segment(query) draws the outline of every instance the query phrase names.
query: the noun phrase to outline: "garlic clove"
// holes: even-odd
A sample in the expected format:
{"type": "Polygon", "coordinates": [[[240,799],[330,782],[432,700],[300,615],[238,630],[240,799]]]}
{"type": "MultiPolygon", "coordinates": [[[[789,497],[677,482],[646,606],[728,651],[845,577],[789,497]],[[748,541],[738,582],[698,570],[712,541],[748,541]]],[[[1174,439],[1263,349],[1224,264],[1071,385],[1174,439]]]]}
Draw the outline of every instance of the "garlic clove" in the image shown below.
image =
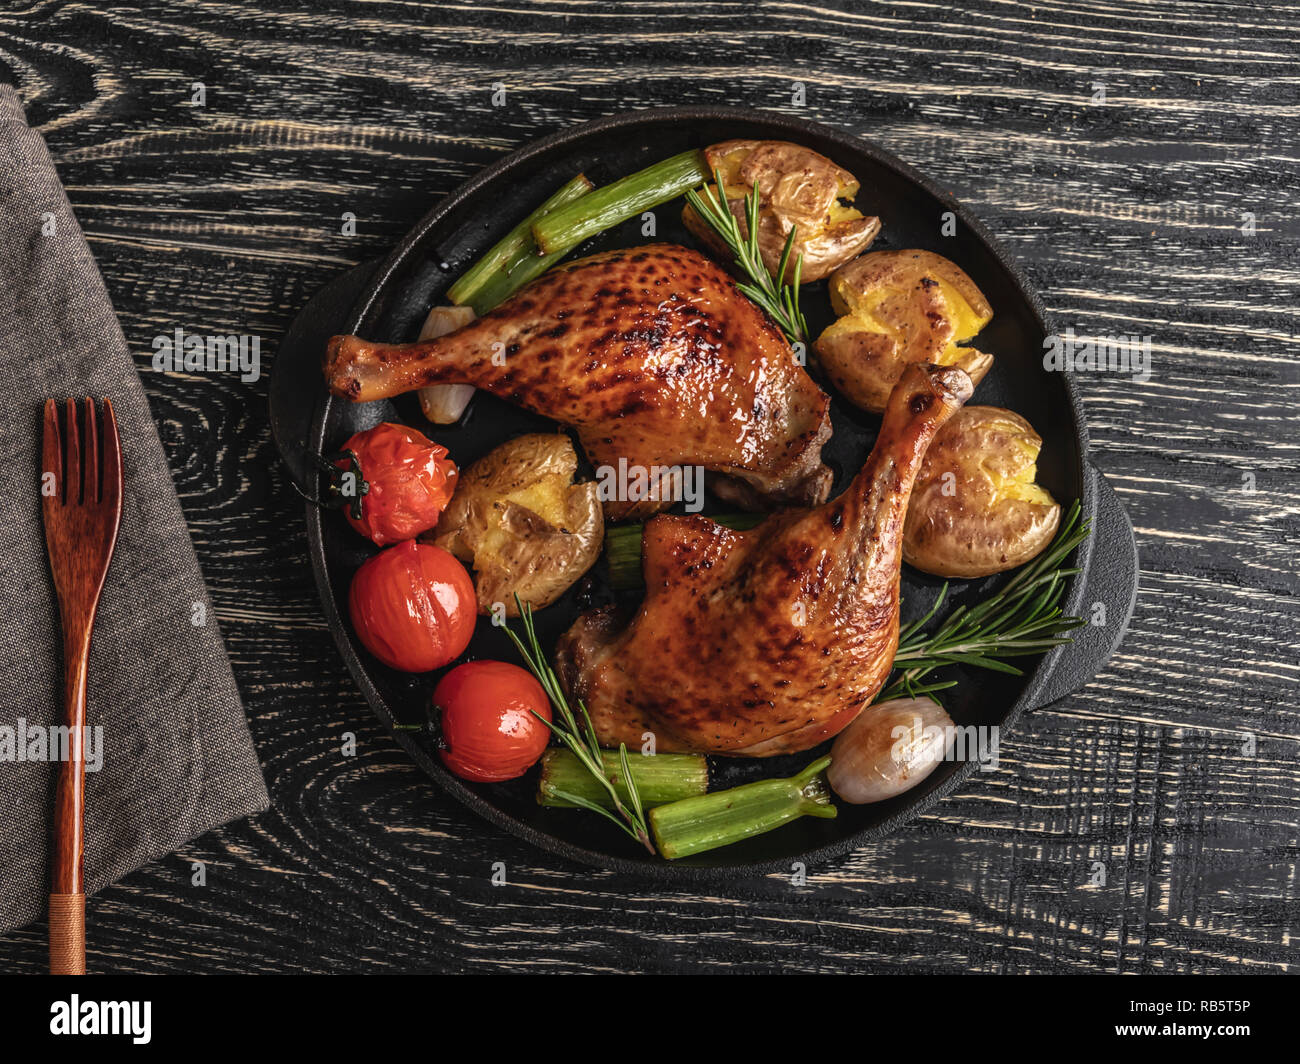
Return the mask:
{"type": "Polygon", "coordinates": [[[836,739],[831,750],[832,763],[826,777],[837,796],[850,804],[866,804],[892,798],[919,784],[946,758],[954,739],[954,722],[941,706],[927,698],[901,698],[867,707],[836,739]]]}
{"type": "MultiPolygon", "coordinates": [[[[433,423],[447,425],[458,421],[471,400],[475,391],[473,385],[461,384],[443,384],[420,389],[417,393],[424,416],[433,423]]],[[[467,325],[475,319],[474,310],[465,306],[435,306],[430,311],[418,337],[421,341],[447,335],[467,325]]]]}

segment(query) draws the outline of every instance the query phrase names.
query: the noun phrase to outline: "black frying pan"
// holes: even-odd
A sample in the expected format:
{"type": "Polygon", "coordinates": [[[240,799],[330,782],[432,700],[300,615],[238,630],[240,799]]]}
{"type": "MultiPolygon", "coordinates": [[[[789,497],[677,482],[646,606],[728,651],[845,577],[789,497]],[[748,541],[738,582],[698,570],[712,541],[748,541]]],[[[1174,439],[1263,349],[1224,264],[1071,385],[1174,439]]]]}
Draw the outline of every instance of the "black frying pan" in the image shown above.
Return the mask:
{"type": "MultiPolygon", "coordinates": [[[[733,108],[667,108],[602,119],[545,137],[492,165],[436,205],[381,264],[365,264],[339,277],[312,300],[289,330],[276,361],[271,389],[273,430],[287,464],[299,485],[315,489],[307,454],[335,449],[353,433],[387,419],[413,424],[444,445],[462,467],[515,434],[556,428],[549,422],[480,392],[460,425],[438,429],[424,422],[413,396],[357,406],[329,397],[321,383],[320,362],[327,336],[343,331],[385,341],[413,341],[430,306],[465,268],[563,182],[581,170],[599,186],[678,152],[735,137],[793,140],[817,150],[855,174],[862,184],[856,205],[881,217],[884,229],[873,249],[917,247],[937,251],[964,267],[990,300],[996,314],[978,342],[997,359],[971,402],[1011,408],[1026,417],[1043,436],[1039,480],[1064,504],[1078,497],[1095,533],[1079,551],[1082,571],[1069,588],[1065,612],[1089,617],[1103,603],[1107,623],[1078,630],[1074,642],[1028,664],[1024,678],[973,670],[945,695],[945,706],[958,724],[1009,729],[1026,709],[1046,705],[1080,688],[1103,666],[1123,635],[1136,595],[1137,561],[1132,527],[1112,491],[1087,460],[1087,431],[1070,377],[1043,369],[1044,311],[1024,277],[975,218],[913,169],[868,142],[801,119],[733,108]],[[945,211],[956,217],[956,235],[942,236],[945,211]]],[[[535,804],[533,774],[506,784],[478,785],[464,782],[445,771],[426,737],[399,729],[393,735],[438,785],[493,822],[549,851],[595,866],[674,880],[788,871],[796,860],[810,867],[891,831],[958,787],[978,762],[944,762],[924,783],[891,801],[867,806],[842,805],[836,820],[807,818],[731,847],[673,863],[648,855],[603,820],[579,811],[546,809],[535,804]]],[[[439,673],[409,677],[375,661],[356,641],[344,609],[351,574],[375,550],[336,514],[308,506],[306,515],[311,558],[326,617],[340,650],[377,716],[388,727],[423,722],[439,673]]],[[[835,493],[844,488],[870,451],[880,420],[835,398],[832,408],[834,434],[823,454],[836,473],[835,493]]],[[[546,646],[584,609],[611,596],[599,568],[536,618],[546,646]]],[[[797,771],[815,757],[809,753],[761,760],[710,759],[714,788],[797,771]]],[[[903,566],[903,621],[929,607],[941,582],[903,566]]],[[[518,661],[502,632],[481,620],[467,656],[518,661]]],[[[646,242],[637,218],[575,249],[573,256],[646,242]]],[[[823,283],[805,289],[804,302],[813,336],[832,318],[823,283]]],[[[680,203],[656,210],[657,239],[692,243],[679,221],[680,203]]],[[[953,587],[949,604],[974,600],[1006,576],[953,587]]],[[[727,509],[710,498],[705,513],[727,509]]]]}

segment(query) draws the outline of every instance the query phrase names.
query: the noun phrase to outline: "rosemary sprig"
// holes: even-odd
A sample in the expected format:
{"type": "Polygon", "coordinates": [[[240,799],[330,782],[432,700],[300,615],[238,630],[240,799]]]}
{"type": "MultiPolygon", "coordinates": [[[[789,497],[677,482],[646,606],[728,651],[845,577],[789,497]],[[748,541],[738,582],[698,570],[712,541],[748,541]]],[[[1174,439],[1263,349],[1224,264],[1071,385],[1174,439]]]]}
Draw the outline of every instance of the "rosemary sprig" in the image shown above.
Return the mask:
{"type": "Polygon", "coordinates": [[[926,635],[922,630],[940,610],[949,586],[945,584],[930,611],[900,632],[899,648],[893,665],[902,674],[875,697],[877,702],[903,696],[920,697],[954,686],[956,680],[923,685],[917,682],[933,671],[946,665],[961,664],[1020,676],[1024,672],[1004,659],[1044,653],[1054,647],[1071,641],[1066,633],[1086,623],[1081,618],[1062,615],[1060,605],[1067,577],[1078,573],[1080,569],[1063,567],[1066,558],[1090,534],[1090,522],[1080,522],[1080,503],[1074,502],[1050,547],[1018,571],[1005,586],[972,608],[961,606],[951,612],[934,632],[926,635]]]}
{"type": "Polygon", "coordinates": [[[802,262],[802,252],[794,259],[792,283],[784,283],[797,229],[792,226],[785,243],[778,269],[774,276],[763,261],[758,243],[760,198],[757,183],[745,199],[748,236],[742,234],[738,221],[729,209],[725,186],[716,168],[712,174],[718,192],[707,186],[685,193],[690,206],[720,237],[733,255],[737,266],[753,283],[738,283],[737,288],[766,312],[781,329],[791,344],[805,344],[809,328],[799,305],[799,291],[802,262]]]}
{"type": "Polygon", "coordinates": [[[618,751],[623,780],[630,801],[624,803],[614,782],[605,771],[601,755],[602,751],[588,712],[582,701],[577,699],[577,713],[571,707],[560,685],[558,677],[547,661],[536,634],[530,605],[521,603],[517,594],[515,600],[520,613],[524,634],[523,640],[507,625],[505,631],[531,671],[541,684],[554,708],[558,723],[538,716],[608,792],[612,799],[613,811],[584,797],[567,792],[554,791],[553,796],[606,817],[652,853],[656,853],[635,779],[630,770],[626,745],[620,744],[618,751]]]}

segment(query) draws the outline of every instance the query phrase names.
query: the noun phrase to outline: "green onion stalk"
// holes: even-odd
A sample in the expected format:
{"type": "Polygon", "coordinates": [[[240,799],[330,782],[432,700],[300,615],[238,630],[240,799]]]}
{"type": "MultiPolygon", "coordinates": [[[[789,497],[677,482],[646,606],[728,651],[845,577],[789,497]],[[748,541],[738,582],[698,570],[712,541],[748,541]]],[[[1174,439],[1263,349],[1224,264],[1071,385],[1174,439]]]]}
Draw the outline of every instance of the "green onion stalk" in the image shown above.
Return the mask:
{"type": "Polygon", "coordinates": [[[764,780],[721,791],[684,799],[656,807],[648,813],[649,824],[659,851],[666,858],[675,859],[722,847],[765,832],[805,815],[833,819],[837,814],[824,773],[832,760],[828,756],[815,761],[797,775],[789,778],[764,780]]]}
{"type": "Polygon", "coordinates": [[[534,223],[532,230],[535,243],[543,255],[564,253],[590,237],[643,212],[675,198],[707,181],[709,174],[703,151],[691,150],[669,158],[601,188],[565,206],[550,212],[534,223]]]}
{"type": "Polygon", "coordinates": [[[556,262],[561,254],[541,255],[532,237],[532,228],[545,216],[588,195],[594,187],[584,174],[579,174],[564,185],[503,237],[448,289],[447,296],[453,304],[470,306],[478,317],[492,309],[556,262]]]}
{"type": "MultiPolygon", "coordinates": [[[[707,761],[703,756],[688,754],[661,754],[650,756],[630,754],[627,763],[643,806],[650,807],[706,793],[708,785],[707,761]]],[[[574,796],[613,810],[613,797],[582,761],[568,749],[551,748],[543,755],[538,785],[537,801],[543,806],[564,808],[582,807],[581,803],[571,800],[574,796]]],[[[631,799],[622,770],[622,759],[618,751],[601,751],[601,762],[606,778],[613,783],[621,800],[630,806],[631,799]]]]}

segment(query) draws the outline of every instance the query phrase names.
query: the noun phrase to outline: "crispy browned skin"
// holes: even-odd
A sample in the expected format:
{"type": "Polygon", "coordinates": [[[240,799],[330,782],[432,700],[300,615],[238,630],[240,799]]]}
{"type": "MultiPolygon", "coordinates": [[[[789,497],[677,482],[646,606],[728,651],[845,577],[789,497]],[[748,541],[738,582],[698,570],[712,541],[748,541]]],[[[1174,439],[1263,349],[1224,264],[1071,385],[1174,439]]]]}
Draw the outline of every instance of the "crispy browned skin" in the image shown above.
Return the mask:
{"type": "MultiPolygon", "coordinates": [[[[386,398],[435,383],[468,383],[577,429],[591,464],[615,466],[624,457],[630,466],[700,466],[720,476],[713,489],[749,508],[821,502],[829,491],[831,476],[819,453],[830,433],[829,400],[799,365],[787,341],[717,264],[695,251],[663,243],[600,254],[552,270],[483,318],[445,337],[407,345],[378,344],[352,336],[335,336],[328,345],[324,374],[333,393],[356,402],[386,398]]],[[[613,519],[658,511],[670,502],[608,503],[605,514],[613,519]]]]}
{"type": "Polygon", "coordinates": [[[877,692],[888,675],[898,641],[901,538],[910,491],[925,452],[936,431],[971,394],[971,381],[960,369],[914,364],[905,371],[890,399],[879,438],[865,466],[842,496],[818,508],[775,515],[751,531],[733,531],[700,516],[657,516],[647,524],[642,548],[647,595],[636,617],[624,628],[609,607],[584,614],[560,640],[556,662],[567,689],[585,701],[602,745],[642,745],[644,732],[654,733],[658,750],[764,757],[806,750],[842,730],[877,692]]]}

